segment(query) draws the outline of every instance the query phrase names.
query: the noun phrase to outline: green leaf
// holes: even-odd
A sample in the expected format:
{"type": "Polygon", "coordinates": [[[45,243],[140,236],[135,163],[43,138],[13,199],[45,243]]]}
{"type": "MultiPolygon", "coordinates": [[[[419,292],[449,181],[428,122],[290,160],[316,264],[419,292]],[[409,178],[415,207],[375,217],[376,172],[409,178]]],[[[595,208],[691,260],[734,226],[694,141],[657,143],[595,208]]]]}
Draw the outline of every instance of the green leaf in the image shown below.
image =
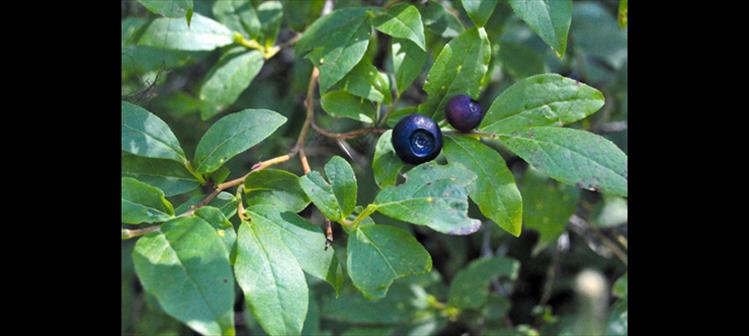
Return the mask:
{"type": "Polygon", "coordinates": [[[348,242],[347,270],[354,286],[361,291],[367,299],[381,299],[385,297],[390,286],[395,280],[409,275],[430,272],[432,267],[432,261],[430,255],[418,241],[405,230],[393,226],[370,224],[359,225],[356,230],[349,235],[348,242]]]}
{"type": "Polygon", "coordinates": [[[429,0],[427,3],[417,6],[421,14],[425,27],[433,33],[444,38],[452,38],[457,36],[465,30],[459,18],[445,8],[441,3],[434,0],[429,0]]]}
{"type": "MultiPolygon", "coordinates": [[[[221,192],[207,205],[219,208],[226,218],[232,218],[236,214],[237,206],[237,202],[236,198],[233,194],[226,192],[221,192]]],[[[208,195],[199,194],[193,196],[178,206],[175,210],[176,214],[180,215],[190,210],[192,206],[200,203],[208,195]]]]}
{"type": "Polygon", "coordinates": [[[267,221],[258,220],[251,223],[243,222],[239,225],[237,245],[237,256],[234,268],[238,283],[245,295],[245,300],[253,315],[266,333],[273,335],[300,335],[308,308],[309,292],[303,272],[295,257],[282,241],[269,226],[274,225],[267,221]]]}
{"type": "MultiPolygon", "coordinates": [[[[387,76],[379,71],[369,60],[365,58],[351,70],[349,74],[334,87],[340,89],[357,96],[376,102],[383,102],[388,105],[391,100],[390,84],[387,76]]],[[[370,115],[376,114],[372,112],[370,115]]]]}
{"type": "Polygon", "coordinates": [[[523,214],[523,220],[526,228],[538,231],[540,235],[533,253],[535,255],[555,240],[563,233],[570,218],[577,211],[577,204],[580,194],[580,190],[571,186],[555,183],[530,167],[525,173],[522,182],[522,189],[523,200],[526,208],[523,214]]]}
{"type": "Polygon", "coordinates": [[[589,221],[594,225],[601,227],[612,227],[626,223],[628,219],[628,208],[626,199],[615,196],[604,195],[603,202],[598,203],[591,214],[589,221]]]}
{"type": "Polygon", "coordinates": [[[535,126],[560,126],[569,124],[585,118],[599,110],[604,104],[604,96],[600,91],[578,81],[555,74],[542,74],[526,78],[513,84],[494,100],[478,129],[487,132],[507,133],[535,126]]]}
{"type": "Polygon", "coordinates": [[[483,27],[487,22],[491,16],[497,4],[497,0],[461,0],[462,5],[468,15],[477,27],[483,27]]]}
{"type": "Polygon", "coordinates": [[[591,190],[627,197],[627,156],[612,142],[598,135],[584,131],[575,129],[551,127],[534,127],[526,130],[498,136],[502,143],[510,150],[544,174],[564,183],[591,190]]]}
{"type": "Polygon", "coordinates": [[[287,118],[276,112],[265,109],[246,109],[242,111],[224,116],[211,126],[201,139],[197,146],[194,160],[196,172],[207,173],[214,171],[220,167],[227,161],[236,155],[245,151],[271,135],[275,130],[286,122],[287,118]]]}
{"type": "Polygon", "coordinates": [[[443,233],[457,235],[464,235],[472,233],[480,228],[481,222],[468,217],[468,192],[466,188],[476,179],[476,175],[458,163],[452,162],[446,165],[438,165],[434,160],[417,166],[405,174],[406,182],[394,187],[385,187],[377,195],[374,203],[380,213],[392,218],[419,225],[426,225],[432,229],[443,233]]]}
{"type": "Polygon", "coordinates": [[[128,224],[154,223],[166,221],[174,217],[174,210],[172,205],[165,197],[163,191],[157,188],[129,177],[123,177],[121,180],[121,212],[122,222],[128,224]]]}
{"type": "Polygon", "coordinates": [[[291,0],[282,0],[283,5],[284,17],[289,27],[297,32],[304,32],[306,27],[317,19],[320,15],[325,4],[325,0],[309,0],[305,1],[291,0]]]}
{"type": "Polygon", "coordinates": [[[426,61],[427,53],[419,49],[417,45],[410,41],[402,39],[393,38],[391,41],[391,46],[390,50],[393,64],[393,69],[395,76],[398,95],[402,94],[419,76],[426,61]]]}
{"type": "Polygon", "coordinates": [[[207,76],[200,90],[199,97],[203,103],[200,107],[201,111],[201,118],[206,121],[234,103],[243,91],[247,88],[263,66],[264,60],[262,53],[256,50],[248,51],[243,47],[236,47],[225,53],[213,67],[207,76]]]}
{"type": "Polygon", "coordinates": [[[133,252],[133,261],[137,275],[146,292],[155,296],[160,306],[166,313],[188,325],[192,329],[202,334],[234,334],[234,279],[225,248],[211,225],[199,218],[191,216],[173,220],[161,226],[161,232],[152,232],[138,239],[133,252]]]}
{"type": "Polygon", "coordinates": [[[417,113],[417,106],[409,106],[404,108],[393,111],[387,118],[386,123],[389,127],[394,127],[402,118],[411,114],[417,113]]]}
{"type": "Polygon", "coordinates": [[[345,217],[343,214],[335,194],[334,194],[332,186],[325,180],[319,172],[313,170],[300,178],[299,183],[301,187],[315,206],[316,206],[325,217],[336,222],[342,221],[345,217]]]}
{"type": "Polygon", "coordinates": [[[190,24],[191,16],[193,12],[193,0],[138,0],[143,6],[153,13],[172,18],[187,18],[187,23],[190,24]]]}
{"type": "Polygon", "coordinates": [[[443,116],[445,107],[449,99],[456,94],[470,95],[473,99],[478,99],[485,75],[491,58],[491,47],[484,28],[474,28],[466,31],[451,41],[442,49],[428,73],[424,88],[428,96],[427,101],[419,106],[419,113],[436,119],[443,116]]]}
{"type": "Polygon", "coordinates": [[[171,160],[147,158],[133,155],[126,152],[122,152],[121,173],[123,177],[132,177],[162,190],[167,197],[182,194],[196,189],[201,183],[186,169],[184,165],[171,160]]]}
{"type": "Polygon", "coordinates": [[[545,42],[554,50],[559,58],[562,58],[566,51],[568,31],[571,23],[572,13],[572,0],[539,0],[535,1],[519,0],[508,0],[515,14],[520,18],[545,42]]]}
{"type": "Polygon", "coordinates": [[[252,221],[252,226],[261,221],[263,226],[274,231],[294,256],[304,272],[329,283],[338,294],[343,285],[344,277],[343,270],[336,257],[332,248],[326,248],[326,237],[319,226],[311,224],[306,220],[294,213],[287,211],[279,211],[274,205],[257,205],[246,209],[252,221]]]}
{"type": "Polygon", "coordinates": [[[212,7],[212,12],[215,18],[229,29],[236,32],[243,33],[247,36],[253,38],[258,37],[261,24],[259,20],[257,11],[250,0],[222,0],[220,1],[215,1],[212,7]]]}
{"type": "Polygon", "coordinates": [[[320,102],[323,109],[325,111],[331,116],[339,118],[347,118],[367,123],[371,123],[375,120],[376,111],[371,102],[363,98],[355,96],[345,91],[341,90],[342,91],[332,91],[321,96],[320,102]]]}
{"type": "Polygon", "coordinates": [[[392,130],[388,130],[380,136],[375,147],[375,150],[372,162],[372,168],[376,184],[381,188],[389,186],[395,186],[399,174],[405,163],[395,154],[391,139],[392,135],[392,130]]]}
{"type": "Polygon", "coordinates": [[[192,18],[189,27],[185,20],[174,18],[160,18],[156,19],[148,26],[139,40],[138,44],[157,48],[181,50],[196,51],[207,51],[233,43],[232,32],[225,26],[211,19],[195,13],[192,18]]]}
{"type": "Polygon", "coordinates": [[[374,27],[379,31],[392,37],[410,40],[418,46],[422,50],[426,51],[424,29],[420,14],[417,8],[412,5],[401,3],[382,11],[374,18],[373,23],[374,27]]]}
{"type": "Polygon", "coordinates": [[[498,277],[503,276],[513,280],[517,279],[520,263],[516,260],[501,256],[483,257],[471,262],[468,266],[457,273],[450,284],[448,299],[449,305],[460,309],[477,309],[486,303],[489,295],[489,285],[491,280],[498,277]]]}
{"type": "Polygon", "coordinates": [[[224,215],[219,208],[208,206],[203,206],[195,211],[194,215],[200,218],[212,226],[216,232],[216,233],[226,248],[227,256],[232,260],[235,258],[232,256],[237,235],[231,222],[224,215]]]}
{"type": "Polygon", "coordinates": [[[628,1],[626,0],[620,0],[619,2],[617,20],[618,23],[620,28],[625,28],[627,27],[628,19],[628,1]]]}
{"type": "Polygon", "coordinates": [[[458,162],[476,174],[477,178],[469,187],[470,198],[478,205],[481,213],[494,222],[501,228],[518,238],[522,228],[523,201],[512,174],[500,154],[479,141],[468,137],[452,136],[446,136],[443,151],[449,162],[458,162]]]}
{"type": "Polygon", "coordinates": [[[546,72],[546,66],[542,57],[535,51],[521,44],[506,42],[502,42],[500,46],[497,56],[502,68],[514,78],[518,80],[534,75],[546,72]]]}
{"type": "Polygon", "coordinates": [[[306,56],[319,68],[319,92],[325,92],[337,82],[346,76],[363,57],[369,43],[370,27],[365,14],[369,9],[365,8],[343,8],[335,11],[319,19],[308,28],[296,45],[296,51],[301,54],[310,53],[306,56]]]}
{"type": "Polygon", "coordinates": [[[279,1],[265,1],[257,7],[258,18],[260,23],[261,37],[259,38],[266,48],[273,46],[279,33],[283,14],[283,4],[279,1]]]}
{"type": "Polygon", "coordinates": [[[357,181],[353,169],[346,160],[339,156],[334,156],[324,165],[324,170],[327,177],[331,183],[333,192],[337,200],[344,217],[350,215],[356,206],[357,196],[357,181]]]}
{"type": "Polygon", "coordinates": [[[243,190],[244,190],[246,203],[248,207],[263,204],[272,205],[279,211],[290,211],[297,213],[303,210],[311,202],[302,189],[299,183],[299,177],[294,174],[287,171],[275,169],[264,169],[251,172],[245,179],[243,190]]]}
{"type": "Polygon", "coordinates": [[[627,300],[625,299],[619,301],[613,305],[610,316],[608,320],[608,324],[606,334],[614,336],[624,336],[628,335],[628,307],[627,300]]]}
{"type": "Polygon", "coordinates": [[[419,312],[413,304],[417,298],[412,289],[411,276],[401,279],[393,284],[384,298],[376,301],[369,300],[354,290],[346,290],[339,297],[335,298],[331,295],[323,298],[322,306],[322,314],[325,319],[349,324],[404,325],[412,322],[419,318],[419,312]]]}
{"type": "Polygon", "coordinates": [[[140,156],[173,160],[182,163],[187,162],[185,154],[176,137],[165,122],[153,114],[139,106],[130,103],[125,101],[121,102],[122,121],[121,136],[122,150],[126,152],[140,156]]]}
{"type": "Polygon", "coordinates": [[[628,286],[627,283],[628,274],[626,272],[625,274],[616,280],[613,286],[612,291],[615,296],[626,299],[627,297],[628,286]]]}

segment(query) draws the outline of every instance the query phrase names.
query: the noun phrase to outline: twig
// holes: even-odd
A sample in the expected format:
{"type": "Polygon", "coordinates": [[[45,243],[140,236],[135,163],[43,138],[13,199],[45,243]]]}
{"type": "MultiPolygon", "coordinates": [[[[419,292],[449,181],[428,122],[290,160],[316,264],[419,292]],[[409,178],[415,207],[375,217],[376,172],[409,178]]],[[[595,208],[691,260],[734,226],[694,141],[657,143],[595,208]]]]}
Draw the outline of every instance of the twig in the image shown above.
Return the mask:
{"type": "Polygon", "coordinates": [[[326,218],[325,219],[325,229],[326,239],[324,251],[325,250],[332,246],[333,240],[332,224],[330,220],[326,218]]]}
{"type": "Polygon", "coordinates": [[[156,226],[147,227],[142,229],[122,229],[122,240],[130,239],[132,238],[141,236],[151,232],[160,231],[160,226],[156,225],[156,226]]]}
{"type": "Polygon", "coordinates": [[[371,133],[383,133],[388,130],[386,129],[370,127],[358,129],[351,131],[343,133],[338,133],[329,131],[320,127],[313,121],[312,126],[316,131],[322,135],[330,138],[339,139],[350,139],[362,136],[371,133]]]}

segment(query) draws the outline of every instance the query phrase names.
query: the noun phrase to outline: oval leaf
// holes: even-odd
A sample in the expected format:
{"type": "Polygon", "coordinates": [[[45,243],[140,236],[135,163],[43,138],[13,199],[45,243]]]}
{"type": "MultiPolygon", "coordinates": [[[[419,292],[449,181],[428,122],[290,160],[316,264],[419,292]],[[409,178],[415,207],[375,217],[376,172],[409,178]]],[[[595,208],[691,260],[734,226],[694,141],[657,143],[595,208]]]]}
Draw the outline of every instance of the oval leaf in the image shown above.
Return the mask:
{"type": "Polygon", "coordinates": [[[393,186],[397,183],[397,178],[405,164],[395,153],[391,140],[392,130],[388,130],[380,136],[376,145],[372,163],[373,172],[376,184],[381,188],[389,186],[393,186]]]}
{"type": "Polygon", "coordinates": [[[122,120],[121,137],[122,150],[140,156],[167,159],[183,163],[187,162],[186,156],[177,139],[166,123],[155,115],[139,106],[130,103],[122,100],[121,105],[122,120]]]}
{"type": "Polygon", "coordinates": [[[468,15],[474,23],[477,26],[481,27],[485,25],[491,16],[497,4],[497,0],[461,0],[462,5],[468,15]]]}
{"type": "Polygon", "coordinates": [[[178,18],[159,18],[154,20],[146,29],[139,40],[138,44],[157,48],[181,50],[196,51],[207,51],[233,43],[232,32],[225,26],[211,19],[196,13],[192,17],[190,25],[185,20],[178,18]]]}
{"type": "Polygon", "coordinates": [[[396,38],[408,39],[426,52],[424,30],[420,14],[417,8],[412,5],[404,4],[398,4],[380,12],[378,16],[374,19],[374,26],[378,31],[396,38]]]}
{"type": "Polygon", "coordinates": [[[248,109],[225,116],[212,125],[201,139],[197,146],[194,160],[196,172],[207,173],[215,171],[231,158],[257,144],[272,134],[275,130],[286,122],[287,118],[276,112],[265,109],[248,109]]]}
{"type": "Polygon", "coordinates": [[[519,236],[522,228],[523,201],[512,174],[500,154],[479,141],[471,138],[446,136],[443,151],[449,162],[458,162],[476,174],[477,178],[469,187],[470,197],[479,207],[481,213],[494,222],[501,228],[515,236],[519,236]]]}
{"type": "Polygon", "coordinates": [[[138,239],[133,252],[133,263],[138,277],[146,292],[152,294],[166,313],[184,323],[197,332],[208,335],[234,334],[234,279],[226,250],[215,231],[208,223],[199,218],[191,216],[174,220],[163,225],[160,232],[152,232],[138,239]]]}
{"type": "Polygon", "coordinates": [[[522,180],[522,194],[526,209],[523,214],[523,220],[526,228],[536,230],[539,234],[539,238],[533,251],[534,256],[557,239],[564,232],[570,217],[577,211],[577,204],[580,194],[580,190],[574,187],[558,183],[542,175],[534,169],[528,168],[522,180]],[[554,200],[554,202],[547,201],[554,200]]]}
{"type": "Polygon", "coordinates": [[[545,42],[554,50],[560,59],[566,53],[567,37],[571,22],[572,14],[572,0],[536,0],[532,1],[524,0],[508,0],[515,14],[520,18],[545,42]]]}
{"type": "Polygon", "coordinates": [[[392,38],[390,51],[393,64],[393,69],[395,76],[398,95],[402,94],[413,82],[419,76],[426,61],[427,55],[423,50],[419,49],[417,45],[410,41],[402,39],[392,38]]]}
{"type": "Polygon", "coordinates": [[[598,135],[584,131],[575,129],[550,127],[536,127],[500,136],[499,138],[505,146],[544,174],[564,183],[595,191],[599,191],[621,196],[627,196],[627,156],[612,142],[598,135]]]}
{"type": "Polygon", "coordinates": [[[603,94],[594,88],[575,80],[563,77],[557,74],[541,74],[518,81],[508,88],[498,97],[494,101],[487,112],[479,128],[483,131],[501,133],[507,133],[535,126],[560,126],[569,124],[585,118],[599,110],[605,103],[603,94]]]}
{"type": "Polygon", "coordinates": [[[342,117],[356,120],[367,123],[372,123],[377,111],[370,101],[360,97],[355,96],[345,91],[332,91],[325,94],[321,97],[320,102],[323,110],[333,117],[342,117]]]}
{"type": "Polygon", "coordinates": [[[193,9],[193,0],[137,0],[140,3],[150,11],[154,13],[173,18],[180,18],[187,17],[190,21],[189,15],[192,15],[193,9]]]}
{"type": "Polygon", "coordinates": [[[435,119],[441,119],[444,115],[444,109],[449,99],[456,94],[463,94],[468,95],[477,100],[487,72],[491,57],[491,47],[485,29],[475,27],[466,31],[451,41],[442,49],[428,73],[424,88],[428,96],[427,101],[419,106],[419,113],[429,116],[435,119]]]}
{"type": "Polygon", "coordinates": [[[294,256],[276,234],[269,227],[272,223],[260,220],[251,223],[245,222],[241,223],[238,231],[237,254],[234,270],[239,284],[245,295],[245,300],[253,315],[266,333],[273,335],[300,335],[308,308],[309,292],[303,272],[294,256]]]}
{"type": "Polygon", "coordinates": [[[377,195],[374,203],[380,213],[395,219],[419,225],[425,225],[439,232],[456,235],[464,235],[472,233],[480,228],[481,222],[468,217],[468,192],[466,188],[476,179],[476,175],[459,164],[451,162],[447,165],[439,165],[433,161],[419,165],[405,174],[406,182],[397,186],[383,188],[377,195]]]}
{"type": "Polygon", "coordinates": [[[157,188],[129,177],[123,177],[121,180],[121,214],[122,222],[128,224],[134,224],[164,222],[174,217],[174,210],[172,205],[165,197],[163,192],[157,188]]]}
{"type": "Polygon", "coordinates": [[[121,176],[131,177],[161,189],[167,197],[182,194],[196,189],[201,183],[187,170],[183,164],[168,160],[147,158],[133,155],[123,152],[122,155],[121,176]]]}
{"type": "Polygon", "coordinates": [[[313,170],[300,178],[299,182],[301,187],[309,198],[326,218],[336,222],[341,221],[344,217],[337,199],[332,187],[322,176],[319,172],[313,170]]]}
{"type": "Polygon", "coordinates": [[[346,76],[363,57],[369,44],[370,28],[365,14],[368,8],[342,8],[334,11],[314,22],[305,32],[295,47],[297,52],[304,54],[311,50],[307,56],[320,71],[319,80],[319,86],[320,92],[327,92],[329,88],[346,76]]]}
{"type": "Polygon", "coordinates": [[[393,226],[370,224],[361,225],[348,236],[348,248],[347,267],[349,275],[355,287],[361,291],[367,299],[380,299],[385,297],[391,284],[397,279],[410,275],[431,272],[432,262],[430,255],[418,241],[405,230],[393,226]]]}
{"type": "Polygon", "coordinates": [[[235,102],[242,92],[247,88],[263,66],[264,60],[262,53],[256,50],[248,51],[243,47],[239,47],[229,51],[221,57],[207,76],[205,81],[200,90],[199,97],[203,104],[200,105],[202,119],[206,120],[214,116],[235,102]]]}
{"type": "Polygon", "coordinates": [[[498,277],[503,276],[513,280],[517,279],[520,263],[516,260],[500,256],[493,257],[484,257],[471,262],[468,266],[457,273],[451,282],[448,297],[448,302],[450,306],[462,309],[475,309],[479,308],[487,302],[489,291],[489,285],[491,280],[498,277]]]}
{"type": "Polygon", "coordinates": [[[357,196],[357,183],[355,174],[352,167],[346,160],[339,156],[333,156],[324,167],[325,174],[330,181],[334,195],[335,195],[341,210],[344,217],[349,215],[353,211],[356,206],[357,196]]]}
{"type": "Polygon", "coordinates": [[[246,209],[252,219],[252,223],[262,222],[264,226],[273,230],[295,257],[301,268],[307,273],[330,284],[338,293],[343,286],[344,276],[342,268],[335,256],[335,251],[331,248],[326,248],[326,238],[320,226],[314,225],[293,212],[285,211],[280,211],[272,205],[257,205],[246,209]]]}
{"type": "Polygon", "coordinates": [[[279,211],[290,211],[297,213],[303,210],[311,202],[302,189],[299,183],[299,177],[287,171],[275,169],[264,169],[251,172],[245,179],[243,190],[246,194],[245,199],[248,207],[263,204],[272,205],[279,211]]]}

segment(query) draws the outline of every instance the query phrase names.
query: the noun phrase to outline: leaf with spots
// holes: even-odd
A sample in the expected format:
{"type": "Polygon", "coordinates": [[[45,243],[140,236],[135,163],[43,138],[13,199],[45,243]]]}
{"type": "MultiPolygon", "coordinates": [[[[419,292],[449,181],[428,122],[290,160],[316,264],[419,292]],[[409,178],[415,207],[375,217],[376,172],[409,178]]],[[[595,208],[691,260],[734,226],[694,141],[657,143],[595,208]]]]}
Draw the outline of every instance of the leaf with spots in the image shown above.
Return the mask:
{"type": "Polygon", "coordinates": [[[405,174],[406,182],[396,186],[384,187],[375,198],[374,205],[377,211],[389,217],[418,225],[424,225],[443,233],[457,235],[464,235],[472,233],[480,228],[481,222],[468,217],[468,187],[476,178],[475,174],[458,163],[452,162],[446,165],[438,165],[434,160],[417,166],[405,174]]]}
{"type": "Polygon", "coordinates": [[[500,141],[510,150],[547,176],[563,183],[586,189],[627,197],[627,156],[612,142],[598,135],[578,129],[552,127],[535,127],[499,136],[500,141]]]}

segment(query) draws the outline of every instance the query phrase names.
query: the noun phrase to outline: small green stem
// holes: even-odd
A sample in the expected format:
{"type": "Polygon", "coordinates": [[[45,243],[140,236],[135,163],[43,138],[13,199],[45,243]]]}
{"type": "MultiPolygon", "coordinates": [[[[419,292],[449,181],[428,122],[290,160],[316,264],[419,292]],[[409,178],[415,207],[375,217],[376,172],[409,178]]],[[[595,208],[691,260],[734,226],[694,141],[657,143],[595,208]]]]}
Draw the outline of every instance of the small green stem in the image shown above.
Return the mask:
{"type": "Polygon", "coordinates": [[[358,228],[359,223],[367,217],[369,216],[377,210],[378,206],[375,204],[369,204],[351,223],[351,228],[354,229],[358,228]]]}
{"type": "Polygon", "coordinates": [[[206,182],[204,178],[194,170],[190,162],[188,161],[186,161],[184,165],[185,165],[186,169],[198,180],[201,185],[205,184],[206,182]]]}

